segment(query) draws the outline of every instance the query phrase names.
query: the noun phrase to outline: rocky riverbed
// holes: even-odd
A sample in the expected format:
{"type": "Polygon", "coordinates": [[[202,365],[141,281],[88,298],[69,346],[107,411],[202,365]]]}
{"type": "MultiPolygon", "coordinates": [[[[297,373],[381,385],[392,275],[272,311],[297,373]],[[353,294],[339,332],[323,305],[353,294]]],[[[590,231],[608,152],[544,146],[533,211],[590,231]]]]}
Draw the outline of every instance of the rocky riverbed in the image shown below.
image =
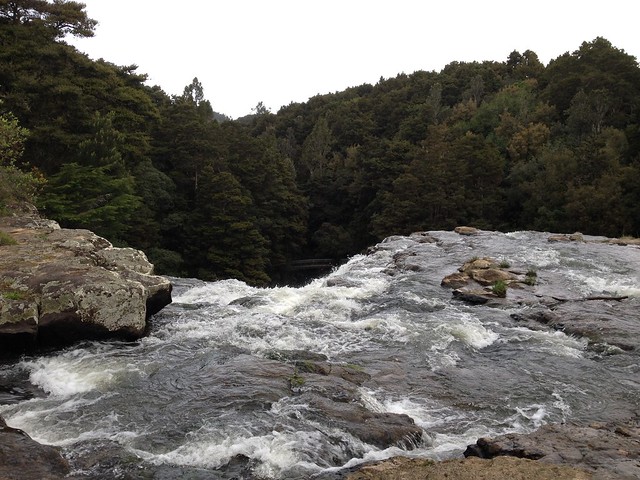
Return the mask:
{"type": "MultiPolygon", "coordinates": [[[[629,378],[630,396],[634,398],[630,410],[594,412],[593,422],[545,425],[531,434],[510,434],[493,438],[481,438],[464,451],[465,460],[435,462],[416,459],[397,458],[358,468],[357,472],[347,475],[348,480],[383,479],[519,479],[640,479],[640,379],[629,378]],[[478,458],[494,460],[482,462],[478,458]],[[609,422],[597,422],[604,418],[609,422]]],[[[453,289],[453,295],[461,301],[490,308],[499,308],[515,303],[530,306],[522,313],[512,314],[513,321],[532,330],[556,330],[586,340],[588,349],[606,356],[628,354],[640,360],[640,314],[637,299],[615,292],[606,292],[601,295],[578,296],[558,290],[552,279],[547,277],[542,285],[537,285],[537,272],[514,269],[493,258],[474,258],[443,279],[442,286],[453,289]],[[504,282],[510,294],[497,295],[493,288],[497,282],[504,282]]],[[[600,238],[589,240],[593,244],[629,247],[629,262],[638,265],[640,242],[636,239],[625,240],[600,238]]],[[[582,234],[567,235],[549,235],[548,242],[587,242],[582,234]]],[[[465,226],[457,231],[464,235],[478,235],[482,232],[465,226]]],[[[407,255],[402,255],[400,268],[406,268],[407,255]]],[[[424,241],[432,241],[427,234],[424,241]]]]}
{"type": "MultiPolygon", "coordinates": [[[[177,279],[177,302],[153,318],[149,337],[132,345],[88,344],[42,358],[34,357],[2,371],[15,390],[3,392],[10,405],[1,408],[10,426],[0,423],[0,478],[22,478],[24,452],[37,461],[27,462],[37,478],[99,479],[117,473],[123,478],[247,478],[386,479],[396,478],[623,479],[640,478],[640,380],[640,248],[633,242],[578,235],[554,236],[529,231],[505,235],[466,228],[455,232],[423,232],[407,237],[392,237],[329,276],[299,289],[254,289],[235,281],[211,283],[177,279]],[[74,385],[60,384],[60,373],[73,377],[74,385]],[[53,448],[28,439],[28,433],[41,442],[61,445],[53,448]]],[[[19,225],[4,227],[22,245],[56,239],[55,226],[28,238],[19,225]]],[[[96,266],[113,247],[105,244],[83,261],[96,266]]],[[[75,232],[71,244],[96,243],[79,240],[75,232]]]]}

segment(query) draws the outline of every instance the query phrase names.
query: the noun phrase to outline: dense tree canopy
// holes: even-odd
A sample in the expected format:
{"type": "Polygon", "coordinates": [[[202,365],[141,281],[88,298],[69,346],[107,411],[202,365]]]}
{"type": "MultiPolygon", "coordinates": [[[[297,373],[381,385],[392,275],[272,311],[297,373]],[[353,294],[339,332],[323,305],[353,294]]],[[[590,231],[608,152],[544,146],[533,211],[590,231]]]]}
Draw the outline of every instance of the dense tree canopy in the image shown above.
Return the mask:
{"type": "Polygon", "coordinates": [[[158,87],[149,87],[135,66],[117,66],[104,61],[93,61],[62,41],[65,35],[92,35],[95,25],[80,3],[60,0],[0,1],[0,151],[4,170],[0,170],[0,200],[9,183],[9,169],[38,181],[44,175],[48,183],[40,197],[40,208],[66,226],[91,228],[115,242],[144,249],[160,272],[211,279],[235,277],[256,285],[287,281],[287,272],[295,259],[314,257],[342,259],[389,235],[421,230],[448,229],[463,223],[489,229],[534,229],[611,235],[640,235],[640,71],[636,59],[600,37],[543,65],[533,51],[511,52],[503,62],[452,62],[440,72],[419,71],[290,104],[274,114],[259,103],[252,114],[233,122],[215,111],[197,77],[178,95],[171,98],[158,87]]]}
{"type": "Polygon", "coordinates": [[[88,18],[84,10],[86,4],[65,0],[55,0],[51,2],[44,0],[0,0],[0,22],[5,24],[20,25],[30,27],[42,27],[56,38],[64,37],[69,34],[82,37],[92,37],[97,24],[95,20],[88,18]]]}

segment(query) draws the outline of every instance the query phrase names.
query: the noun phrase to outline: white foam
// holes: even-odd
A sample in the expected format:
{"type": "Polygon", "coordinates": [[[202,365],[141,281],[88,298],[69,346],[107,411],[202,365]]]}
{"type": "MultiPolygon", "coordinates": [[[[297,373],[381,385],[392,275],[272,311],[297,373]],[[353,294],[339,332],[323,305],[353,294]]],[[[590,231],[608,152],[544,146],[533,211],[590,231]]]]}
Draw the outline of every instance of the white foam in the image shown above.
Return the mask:
{"type": "Polygon", "coordinates": [[[536,269],[538,269],[555,266],[560,264],[560,254],[557,250],[537,247],[528,247],[513,255],[513,260],[536,269]]]}
{"type": "Polygon", "coordinates": [[[209,341],[213,344],[231,344],[258,354],[275,349],[309,349],[332,356],[340,353],[357,351],[366,347],[370,342],[385,339],[404,341],[407,329],[402,320],[392,315],[360,318],[369,299],[383,293],[389,286],[389,278],[375,273],[366,263],[372,261],[367,257],[359,257],[340,267],[332,276],[341,280],[328,287],[326,279],[318,279],[301,288],[282,287],[262,289],[246,287],[242,282],[232,281],[216,282],[192,289],[178,298],[178,302],[194,302],[202,304],[198,309],[190,310],[177,321],[164,326],[155,334],[178,342],[190,339],[209,341]],[[228,304],[240,298],[247,299],[236,304],[228,304]]]}
{"type": "Polygon", "coordinates": [[[35,398],[28,401],[23,405],[11,405],[3,407],[0,411],[11,426],[26,431],[35,440],[41,443],[60,446],[71,445],[84,440],[108,438],[118,441],[133,438],[137,436],[136,432],[121,429],[118,423],[118,415],[113,412],[106,412],[98,418],[84,421],[83,416],[76,413],[80,412],[110,395],[110,394],[94,398],[69,398],[60,403],[56,399],[44,398],[35,398]]]}
{"type": "Polygon", "coordinates": [[[604,274],[595,276],[587,276],[581,275],[573,271],[570,276],[583,284],[582,291],[585,295],[595,294],[599,294],[636,297],[640,297],[640,278],[622,277],[618,275],[612,276],[604,274]]]}
{"type": "Polygon", "coordinates": [[[570,336],[560,331],[533,330],[523,327],[512,327],[510,336],[501,338],[501,340],[511,342],[527,342],[526,348],[533,351],[547,352],[559,356],[578,358],[582,357],[588,343],[588,339],[570,336]]]}
{"type": "Polygon", "coordinates": [[[68,397],[94,390],[106,391],[110,389],[114,383],[137,371],[137,367],[128,363],[123,359],[116,359],[112,358],[107,361],[99,355],[93,355],[80,350],[64,353],[54,357],[41,357],[35,360],[23,362],[22,366],[31,371],[29,378],[31,382],[53,396],[68,397]]]}
{"type": "Polygon", "coordinates": [[[477,349],[483,349],[494,343],[499,338],[499,334],[488,328],[484,325],[476,318],[465,312],[450,310],[448,313],[449,320],[437,326],[435,330],[442,332],[446,332],[451,338],[447,340],[447,343],[453,340],[459,341],[470,347],[477,349]]]}
{"type": "Polygon", "coordinates": [[[277,478],[283,472],[296,466],[318,471],[320,467],[301,458],[299,451],[304,450],[314,450],[313,445],[321,443],[321,434],[317,432],[297,432],[285,433],[274,431],[266,435],[254,436],[240,429],[230,433],[200,432],[192,439],[175,449],[166,453],[158,454],[142,451],[136,451],[142,458],[157,464],[164,463],[214,469],[224,466],[237,455],[243,455],[259,464],[252,470],[258,477],[277,478]]]}
{"type": "Polygon", "coordinates": [[[235,300],[250,295],[257,290],[238,280],[220,280],[222,281],[210,282],[205,285],[192,288],[180,295],[173,298],[173,303],[182,304],[211,303],[213,304],[226,305],[235,300]]]}
{"type": "Polygon", "coordinates": [[[549,413],[546,406],[541,404],[534,404],[523,407],[516,407],[516,413],[506,420],[511,423],[514,430],[518,432],[529,432],[538,429],[547,422],[545,420],[549,413]]]}

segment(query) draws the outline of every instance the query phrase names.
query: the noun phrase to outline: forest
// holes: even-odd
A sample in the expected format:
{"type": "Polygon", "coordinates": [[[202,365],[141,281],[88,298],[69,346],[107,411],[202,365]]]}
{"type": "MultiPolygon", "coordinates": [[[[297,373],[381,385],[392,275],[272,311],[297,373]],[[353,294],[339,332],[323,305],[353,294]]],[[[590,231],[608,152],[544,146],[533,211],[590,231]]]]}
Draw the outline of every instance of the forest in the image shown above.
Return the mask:
{"type": "Polygon", "coordinates": [[[440,71],[418,71],[289,104],[274,114],[258,103],[252,114],[234,121],[216,112],[196,77],[181,95],[168,96],[159,86],[150,86],[135,65],[119,66],[104,60],[93,60],[64,41],[70,36],[93,36],[96,21],[87,17],[82,3],[60,0],[0,0],[0,213],[17,201],[33,201],[42,213],[69,228],[88,228],[119,246],[131,246],[145,251],[159,273],[212,280],[234,278],[259,286],[287,283],[293,261],[312,258],[345,259],[390,235],[451,228],[461,224],[501,231],[529,229],[613,236],[640,236],[640,70],[636,58],[600,37],[585,42],[544,65],[533,51],[512,51],[503,62],[451,62],[440,71]]]}

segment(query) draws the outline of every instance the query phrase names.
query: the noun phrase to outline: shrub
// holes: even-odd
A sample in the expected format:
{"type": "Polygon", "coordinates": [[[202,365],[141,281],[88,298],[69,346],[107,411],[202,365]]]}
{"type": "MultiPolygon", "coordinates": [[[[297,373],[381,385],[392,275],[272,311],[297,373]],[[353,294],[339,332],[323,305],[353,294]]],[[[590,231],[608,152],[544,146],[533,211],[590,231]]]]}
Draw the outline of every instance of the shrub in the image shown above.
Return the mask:
{"type": "Polygon", "coordinates": [[[507,289],[507,285],[504,281],[500,280],[497,280],[492,287],[492,292],[497,296],[502,298],[506,297],[507,289]]]}

